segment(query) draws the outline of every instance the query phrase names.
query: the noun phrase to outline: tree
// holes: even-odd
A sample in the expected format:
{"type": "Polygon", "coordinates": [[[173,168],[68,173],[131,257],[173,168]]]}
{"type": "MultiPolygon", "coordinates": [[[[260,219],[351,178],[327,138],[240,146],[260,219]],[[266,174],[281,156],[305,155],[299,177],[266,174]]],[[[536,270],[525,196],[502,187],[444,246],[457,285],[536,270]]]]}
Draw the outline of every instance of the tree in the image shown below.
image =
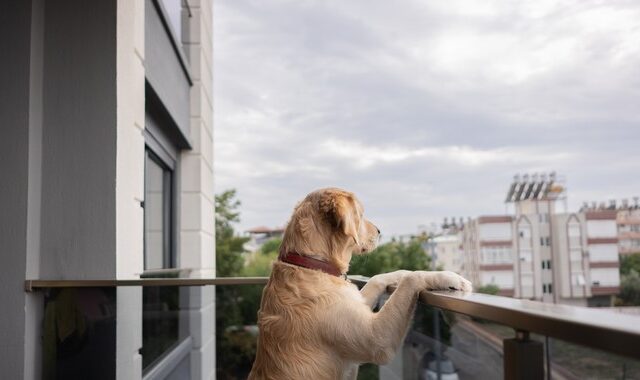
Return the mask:
{"type": "Polygon", "coordinates": [[[282,238],[272,238],[263,244],[258,252],[252,256],[246,264],[242,272],[244,276],[251,277],[268,277],[271,273],[272,263],[276,260],[279,253],[279,249],[282,242],[282,238]]]}
{"type": "Polygon", "coordinates": [[[424,251],[421,240],[417,239],[413,239],[407,243],[392,241],[381,245],[369,254],[353,256],[348,274],[361,275],[370,277],[374,275],[401,269],[412,270],[431,270],[431,258],[424,251]]]}
{"type": "Polygon", "coordinates": [[[633,254],[624,256],[620,256],[620,275],[628,275],[633,269],[640,274],[640,253],[633,254]]]}
{"type": "Polygon", "coordinates": [[[621,302],[622,306],[640,306],[640,274],[635,269],[631,269],[629,273],[622,276],[620,293],[618,297],[621,302]]]}
{"type": "Polygon", "coordinates": [[[261,246],[260,251],[263,254],[270,254],[274,252],[277,253],[279,252],[280,246],[282,242],[282,238],[276,238],[278,237],[274,238],[271,238],[271,239],[267,241],[261,246]]]}
{"type": "Polygon", "coordinates": [[[620,292],[615,302],[619,306],[640,306],[640,253],[636,253],[634,254],[620,257],[620,273],[621,277],[620,286],[620,292]]]}
{"type": "Polygon", "coordinates": [[[494,284],[488,284],[477,288],[476,292],[486,294],[492,295],[496,295],[500,292],[498,291],[500,290],[498,286],[494,284]]]}
{"type": "MultiPolygon", "coordinates": [[[[222,379],[242,378],[248,372],[255,354],[255,339],[242,331],[237,331],[241,326],[251,324],[251,322],[247,322],[247,313],[243,307],[243,298],[242,293],[247,291],[243,287],[223,286],[216,286],[216,330],[217,360],[219,364],[217,368],[217,378],[222,379]]],[[[216,239],[216,273],[218,277],[238,276],[242,274],[244,264],[243,245],[249,239],[236,236],[232,225],[240,221],[240,214],[238,210],[241,204],[236,198],[236,191],[231,189],[215,196],[216,213],[215,217],[216,239]]],[[[257,309],[252,311],[254,321],[257,309]]],[[[257,297],[252,293],[253,298],[257,297]]]]}
{"type": "Polygon", "coordinates": [[[620,271],[621,277],[620,288],[620,292],[615,303],[622,306],[636,306],[640,305],[640,253],[633,254],[620,257],[620,271]]]}
{"type": "Polygon", "coordinates": [[[240,213],[237,209],[242,205],[240,201],[236,199],[236,189],[229,189],[218,195],[215,195],[215,205],[216,211],[215,218],[216,240],[216,273],[218,277],[239,276],[242,270],[244,259],[242,255],[244,251],[243,246],[248,238],[235,236],[233,224],[240,221],[240,213]]]}

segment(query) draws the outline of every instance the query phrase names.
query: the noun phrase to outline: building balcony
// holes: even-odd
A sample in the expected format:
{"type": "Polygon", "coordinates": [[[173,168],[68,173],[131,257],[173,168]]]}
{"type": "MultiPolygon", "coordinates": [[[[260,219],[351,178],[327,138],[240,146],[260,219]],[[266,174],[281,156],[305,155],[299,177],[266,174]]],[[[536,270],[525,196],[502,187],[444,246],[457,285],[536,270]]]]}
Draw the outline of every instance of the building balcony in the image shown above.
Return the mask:
{"type": "MultiPolygon", "coordinates": [[[[203,376],[190,370],[189,360],[215,363],[218,379],[246,378],[255,353],[257,330],[256,320],[262,289],[268,278],[146,278],[133,280],[25,281],[26,291],[44,293],[43,349],[42,362],[43,378],[77,378],[114,379],[119,363],[116,359],[116,338],[118,334],[135,335],[140,332],[126,330],[126,321],[119,321],[120,316],[132,313],[118,313],[119,298],[131,291],[143,291],[142,320],[142,379],[199,379],[203,376]],[[198,303],[207,292],[216,294],[216,325],[199,324],[205,312],[198,303]],[[208,346],[206,342],[198,342],[204,329],[216,331],[215,351],[194,356],[192,348],[208,346]]],[[[500,379],[640,378],[640,326],[638,317],[597,309],[552,304],[474,293],[440,292],[422,291],[409,334],[391,364],[380,366],[365,364],[360,367],[359,379],[500,379]]],[[[369,279],[353,275],[349,280],[362,287],[369,279]]],[[[383,308],[386,297],[394,291],[391,287],[378,305],[383,308]]]]}
{"type": "Polygon", "coordinates": [[[640,239],[640,231],[625,231],[619,233],[618,238],[620,240],[627,240],[640,239]]]}
{"type": "Polygon", "coordinates": [[[618,249],[619,249],[619,253],[623,255],[627,255],[636,253],[640,252],[640,246],[619,246],[618,249]]]}
{"type": "Polygon", "coordinates": [[[640,216],[636,215],[631,216],[629,215],[618,215],[617,220],[617,224],[620,225],[636,225],[640,224],[640,216]]]}

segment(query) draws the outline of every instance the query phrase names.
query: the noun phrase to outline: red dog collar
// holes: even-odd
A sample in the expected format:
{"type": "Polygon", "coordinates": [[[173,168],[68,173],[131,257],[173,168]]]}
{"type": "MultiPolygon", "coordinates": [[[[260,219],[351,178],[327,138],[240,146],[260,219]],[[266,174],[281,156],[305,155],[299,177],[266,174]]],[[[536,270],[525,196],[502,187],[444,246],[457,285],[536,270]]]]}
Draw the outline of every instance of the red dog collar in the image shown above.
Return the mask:
{"type": "Polygon", "coordinates": [[[332,264],[321,260],[302,255],[297,253],[290,252],[283,254],[281,253],[279,256],[279,260],[286,263],[302,267],[309,269],[318,270],[328,274],[346,279],[346,274],[341,273],[339,269],[332,264]]]}

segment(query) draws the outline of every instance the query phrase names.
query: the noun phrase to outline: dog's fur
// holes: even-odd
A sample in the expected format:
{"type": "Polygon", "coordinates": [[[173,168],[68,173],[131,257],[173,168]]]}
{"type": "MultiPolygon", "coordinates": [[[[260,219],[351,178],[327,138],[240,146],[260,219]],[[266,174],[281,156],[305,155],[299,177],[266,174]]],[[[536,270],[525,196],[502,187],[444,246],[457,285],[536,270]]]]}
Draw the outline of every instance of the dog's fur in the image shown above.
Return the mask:
{"type": "MultiPolygon", "coordinates": [[[[399,271],[373,276],[362,290],[342,278],[278,261],[273,264],[272,274],[263,292],[258,318],[259,332],[257,354],[249,379],[356,379],[358,364],[367,362],[381,364],[389,362],[404,339],[416,304],[418,292],[425,289],[454,289],[471,291],[471,283],[453,272],[399,271]],[[371,310],[389,285],[398,285],[396,290],[377,314],[371,310]]],[[[331,187],[313,192],[297,205],[286,228],[280,250],[285,253],[294,252],[330,262],[346,274],[352,254],[368,253],[376,247],[380,231],[370,222],[363,218],[363,206],[352,193],[331,187]]]]}

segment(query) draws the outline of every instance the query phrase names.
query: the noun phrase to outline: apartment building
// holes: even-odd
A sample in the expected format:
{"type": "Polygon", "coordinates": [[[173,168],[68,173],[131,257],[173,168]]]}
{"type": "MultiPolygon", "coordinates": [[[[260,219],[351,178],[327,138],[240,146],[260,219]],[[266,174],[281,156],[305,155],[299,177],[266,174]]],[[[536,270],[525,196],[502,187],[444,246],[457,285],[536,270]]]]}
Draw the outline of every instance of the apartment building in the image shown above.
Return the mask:
{"type": "Polygon", "coordinates": [[[499,295],[514,296],[514,280],[513,237],[513,217],[508,215],[494,215],[492,216],[482,216],[467,222],[461,232],[461,237],[464,254],[464,274],[477,288],[484,285],[493,284],[499,286],[499,295]]]}
{"type": "Polygon", "coordinates": [[[429,241],[432,248],[429,252],[435,264],[435,268],[440,268],[444,270],[452,271],[458,273],[462,273],[462,269],[464,261],[464,257],[461,242],[461,236],[455,233],[432,237],[429,241]]]}
{"type": "Polygon", "coordinates": [[[0,95],[0,167],[5,179],[0,187],[0,238],[4,250],[0,290],[3,310],[0,314],[0,372],[5,379],[75,378],[158,379],[184,378],[207,379],[215,377],[215,293],[213,287],[182,289],[129,287],[75,288],[79,280],[106,280],[110,282],[189,273],[193,277],[215,275],[213,182],[212,95],[212,5],[210,0],[57,0],[4,1],[0,7],[0,38],[3,52],[0,95]],[[25,280],[69,281],[67,287],[30,292],[25,291],[25,280]]]}
{"type": "Polygon", "coordinates": [[[619,292],[619,267],[617,241],[616,212],[608,210],[582,210],[577,213],[556,213],[556,204],[562,201],[566,191],[564,184],[553,175],[516,177],[507,194],[507,202],[514,204],[514,215],[482,216],[468,222],[462,232],[463,247],[465,258],[465,273],[479,286],[494,284],[500,288],[500,294],[521,298],[568,304],[601,306],[610,305],[612,296],[619,292]]]}
{"type": "Polygon", "coordinates": [[[619,251],[621,255],[627,255],[636,253],[640,253],[640,206],[638,201],[638,197],[634,197],[634,204],[630,204],[627,199],[623,199],[619,208],[617,208],[617,218],[619,246],[619,251]]]}
{"type": "Polygon", "coordinates": [[[620,255],[628,255],[636,253],[640,253],[640,210],[639,197],[633,197],[635,203],[631,204],[628,199],[623,199],[619,205],[615,200],[610,200],[608,205],[604,202],[584,202],[580,211],[590,211],[590,212],[607,210],[616,214],[618,245],[618,250],[620,255]]]}

